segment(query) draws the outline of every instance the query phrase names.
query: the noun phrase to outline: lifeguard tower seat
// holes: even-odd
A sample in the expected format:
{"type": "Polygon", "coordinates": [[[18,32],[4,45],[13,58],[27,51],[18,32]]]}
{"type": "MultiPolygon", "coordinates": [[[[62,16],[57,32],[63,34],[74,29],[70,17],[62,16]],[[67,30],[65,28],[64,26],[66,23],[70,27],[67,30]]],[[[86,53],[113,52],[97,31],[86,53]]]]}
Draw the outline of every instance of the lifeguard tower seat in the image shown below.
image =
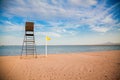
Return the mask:
{"type": "Polygon", "coordinates": [[[25,25],[25,33],[22,47],[21,58],[23,55],[27,55],[25,56],[29,55],[33,55],[33,57],[37,57],[36,48],[35,43],[34,30],[34,22],[26,22],[25,25]]]}

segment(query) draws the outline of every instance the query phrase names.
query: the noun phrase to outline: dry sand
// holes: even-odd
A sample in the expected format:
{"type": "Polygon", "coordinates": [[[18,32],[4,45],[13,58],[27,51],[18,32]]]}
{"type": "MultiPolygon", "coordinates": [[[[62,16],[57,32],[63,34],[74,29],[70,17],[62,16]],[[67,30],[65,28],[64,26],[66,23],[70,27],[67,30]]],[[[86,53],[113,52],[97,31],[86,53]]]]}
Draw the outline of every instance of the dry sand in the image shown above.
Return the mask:
{"type": "Polygon", "coordinates": [[[88,52],[73,54],[75,53],[67,54],[51,54],[47,56],[49,57],[45,57],[41,55],[39,55],[37,59],[33,58],[30,56],[29,56],[26,58],[20,59],[20,56],[0,56],[0,80],[120,80],[120,50],[112,51],[92,52],[88,52]]]}

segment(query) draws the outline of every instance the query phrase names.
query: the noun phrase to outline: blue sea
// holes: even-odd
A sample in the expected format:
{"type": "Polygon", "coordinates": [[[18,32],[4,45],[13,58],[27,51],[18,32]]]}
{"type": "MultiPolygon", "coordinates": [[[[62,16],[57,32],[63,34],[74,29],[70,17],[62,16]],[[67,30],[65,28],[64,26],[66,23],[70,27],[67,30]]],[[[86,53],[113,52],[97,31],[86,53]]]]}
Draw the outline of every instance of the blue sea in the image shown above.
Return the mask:
{"type": "MultiPolygon", "coordinates": [[[[87,52],[102,51],[117,50],[120,50],[120,45],[113,45],[115,46],[111,45],[54,45],[56,46],[51,45],[49,46],[48,47],[48,54],[58,54],[67,53],[67,54],[72,53],[76,53],[80,52],[79,53],[83,52],[87,52]]],[[[10,55],[11,56],[16,55],[20,55],[22,50],[22,46],[0,46],[0,56],[9,56],[10,55]]],[[[36,50],[37,54],[45,54],[45,46],[36,46],[36,50]]]]}

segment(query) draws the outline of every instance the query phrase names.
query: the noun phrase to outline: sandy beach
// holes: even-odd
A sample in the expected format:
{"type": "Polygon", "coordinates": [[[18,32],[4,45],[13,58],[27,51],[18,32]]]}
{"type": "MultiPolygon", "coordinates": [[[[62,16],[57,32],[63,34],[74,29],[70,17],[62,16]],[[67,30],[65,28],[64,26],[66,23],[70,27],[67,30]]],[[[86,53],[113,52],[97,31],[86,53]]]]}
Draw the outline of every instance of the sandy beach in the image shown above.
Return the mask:
{"type": "Polygon", "coordinates": [[[117,51],[110,51],[92,52],[73,53],[67,54],[50,54],[46,57],[45,57],[42,55],[38,55],[38,57],[37,59],[32,57],[33,56],[28,56],[27,58],[23,57],[24,58],[20,59],[20,56],[0,56],[0,80],[120,80],[120,50],[115,50],[117,51]]]}

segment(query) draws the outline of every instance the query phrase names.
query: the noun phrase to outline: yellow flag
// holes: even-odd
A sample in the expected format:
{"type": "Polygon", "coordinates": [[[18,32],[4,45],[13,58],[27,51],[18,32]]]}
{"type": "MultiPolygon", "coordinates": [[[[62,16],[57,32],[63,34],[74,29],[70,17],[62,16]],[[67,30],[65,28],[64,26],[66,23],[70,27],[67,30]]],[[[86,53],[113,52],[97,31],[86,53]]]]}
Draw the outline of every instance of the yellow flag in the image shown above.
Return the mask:
{"type": "Polygon", "coordinates": [[[46,39],[47,41],[51,40],[51,38],[47,36],[46,35],[46,39]]]}

